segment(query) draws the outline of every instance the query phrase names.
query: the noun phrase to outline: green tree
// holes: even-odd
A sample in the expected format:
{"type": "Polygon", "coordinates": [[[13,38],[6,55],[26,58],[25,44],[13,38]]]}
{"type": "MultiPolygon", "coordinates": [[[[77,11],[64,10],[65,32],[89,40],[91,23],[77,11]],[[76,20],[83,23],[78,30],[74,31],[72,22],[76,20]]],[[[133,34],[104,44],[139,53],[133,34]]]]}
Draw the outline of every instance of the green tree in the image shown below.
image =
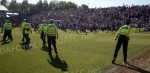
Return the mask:
{"type": "Polygon", "coordinates": [[[59,3],[58,5],[59,2],[52,1],[50,2],[48,8],[49,6],[49,10],[53,9],[54,10],[58,9],[58,7],[59,3]]]}
{"type": "Polygon", "coordinates": [[[12,0],[9,5],[8,9],[12,12],[17,12],[19,10],[21,9],[18,9],[17,5],[18,7],[16,0],[12,0]]]}
{"type": "Polygon", "coordinates": [[[38,13],[39,12],[43,11],[43,5],[42,0],[39,0],[39,2],[37,2],[36,7],[38,9],[38,13]]]}
{"type": "Polygon", "coordinates": [[[1,0],[0,4],[1,2],[1,6],[2,5],[6,6],[7,2],[7,0],[1,0]]]}
{"type": "Polygon", "coordinates": [[[67,9],[76,9],[78,7],[77,4],[76,4],[72,2],[68,2],[67,5],[67,9]]]}
{"type": "Polygon", "coordinates": [[[60,1],[58,7],[60,8],[58,9],[65,10],[67,9],[67,2],[65,1],[60,1]]]}
{"type": "Polygon", "coordinates": [[[28,0],[23,0],[21,8],[21,14],[24,15],[29,14],[30,13],[29,8],[28,0]]]}
{"type": "Polygon", "coordinates": [[[83,4],[79,7],[83,9],[88,9],[89,8],[88,5],[84,4],[83,4]]]}
{"type": "Polygon", "coordinates": [[[50,2],[48,6],[48,10],[51,10],[52,8],[52,2],[50,2]]]}
{"type": "Polygon", "coordinates": [[[38,9],[37,9],[35,4],[31,4],[29,5],[30,9],[30,13],[31,11],[30,15],[34,15],[34,14],[38,13],[38,9]]]}
{"type": "Polygon", "coordinates": [[[59,2],[50,2],[49,5],[49,9],[59,10],[63,10],[76,9],[77,8],[77,4],[76,4],[72,2],[61,1],[59,2]]]}
{"type": "Polygon", "coordinates": [[[48,4],[47,0],[44,0],[43,6],[43,10],[46,11],[48,11],[48,4]]]}

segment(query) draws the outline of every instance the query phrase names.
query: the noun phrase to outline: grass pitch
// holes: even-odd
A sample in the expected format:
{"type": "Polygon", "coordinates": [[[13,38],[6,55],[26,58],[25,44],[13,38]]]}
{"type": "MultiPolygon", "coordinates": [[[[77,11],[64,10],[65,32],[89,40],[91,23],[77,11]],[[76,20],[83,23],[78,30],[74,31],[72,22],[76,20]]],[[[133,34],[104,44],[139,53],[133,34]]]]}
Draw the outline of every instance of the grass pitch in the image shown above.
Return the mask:
{"type": "MultiPolygon", "coordinates": [[[[30,34],[31,41],[30,45],[30,49],[27,50],[23,49],[23,46],[19,44],[21,41],[22,37],[21,30],[20,32],[18,28],[14,28],[12,32],[13,36],[13,42],[8,43],[4,44],[0,44],[0,73],[103,73],[115,66],[111,64],[111,61],[114,53],[115,47],[117,41],[114,40],[115,36],[115,33],[110,33],[102,32],[100,31],[96,33],[92,33],[90,32],[86,35],[85,33],[81,33],[77,34],[74,32],[70,31],[66,32],[59,30],[59,38],[57,41],[57,46],[59,54],[59,56],[55,56],[54,50],[51,52],[53,52],[52,56],[48,56],[48,52],[46,47],[42,47],[42,42],[40,38],[40,35],[36,33],[30,34]]],[[[146,50],[150,47],[150,42],[149,44],[150,38],[150,33],[148,32],[144,32],[142,33],[133,33],[131,34],[128,48],[128,59],[129,59],[146,50]]],[[[121,49],[118,55],[117,61],[115,62],[119,63],[122,63],[123,59],[123,55],[122,49],[121,49]]],[[[4,33],[0,33],[0,37],[2,40],[3,34],[4,33]]]]}

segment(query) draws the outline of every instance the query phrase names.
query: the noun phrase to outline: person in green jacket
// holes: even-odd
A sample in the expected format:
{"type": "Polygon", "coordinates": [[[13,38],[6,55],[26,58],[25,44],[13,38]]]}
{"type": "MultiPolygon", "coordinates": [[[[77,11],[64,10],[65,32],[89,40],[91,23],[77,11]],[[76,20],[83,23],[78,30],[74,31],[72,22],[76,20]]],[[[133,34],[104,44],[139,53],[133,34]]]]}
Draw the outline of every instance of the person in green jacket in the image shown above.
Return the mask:
{"type": "Polygon", "coordinates": [[[58,40],[58,33],[56,23],[55,25],[53,18],[52,20],[51,18],[50,23],[51,24],[47,25],[46,33],[47,31],[47,37],[48,41],[46,42],[48,42],[49,54],[50,56],[51,52],[52,48],[51,50],[51,43],[53,45],[55,53],[56,53],[57,56],[58,54],[56,46],[56,36],[58,40]]]}
{"type": "Polygon", "coordinates": [[[12,23],[11,24],[9,20],[6,20],[6,22],[3,27],[4,34],[3,38],[3,42],[6,42],[6,38],[8,35],[8,38],[12,41],[13,41],[12,34],[13,33],[11,33],[13,28],[12,23]]]}
{"type": "Polygon", "coordinates": [[[32,28],[31,25],[28,21],[27,19],[22,28],[23,32],[24,30],[24,35],[23,36],[26,40],[26,44],[29,44],[30,43],[29,32],[33,33],[32,32],[32,28]]]}
{"type": "Polygon", "coordinates": [[[24,43],[25,42],[24,39],[25,37],[24,36],[25,34],[23,29],[25,22],[26,24],[27,19],[24,19],[22,23],[21,24],[21,29],[20,29],[22,32],[22,40],[20,40],[24,43]]]}
{"type": "Polygon", "coordinates": [[[46,31],[47,25],[45,20],[42,20],[42,24],[40,24],[39,29],[40,37],[43,42],[44,47],[46,44],[46,31]]]}
{"type": "Polygon", "coordinates": [[[121,26],[118,31],[117,31],[115,40],[119,39],[118,40],[116,46],[115,52],[113,58],[112,63],[115,64],[115,61],[117,57],[118,53],[119,49],[120,50],[122,44],[123,46],[123,51],[124,59],[124,63],[127,63],[127,50],[129,38],[129,34],[131,29],[130,25],[130,21],[128,21],[130,20],[126,21],[125,25],[121,26]]]}

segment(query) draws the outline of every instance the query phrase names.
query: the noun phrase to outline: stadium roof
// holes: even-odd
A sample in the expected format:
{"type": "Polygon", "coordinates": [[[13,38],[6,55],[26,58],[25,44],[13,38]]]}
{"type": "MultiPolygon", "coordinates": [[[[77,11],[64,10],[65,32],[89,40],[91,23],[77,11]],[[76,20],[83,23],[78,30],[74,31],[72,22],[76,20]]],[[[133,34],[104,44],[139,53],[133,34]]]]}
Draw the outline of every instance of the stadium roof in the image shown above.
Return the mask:
{"type": "Polygon", "coordinates": [[[8,10],[5,6],[1,5],[0,6],[0,11],[8,11],[8,10]]]}

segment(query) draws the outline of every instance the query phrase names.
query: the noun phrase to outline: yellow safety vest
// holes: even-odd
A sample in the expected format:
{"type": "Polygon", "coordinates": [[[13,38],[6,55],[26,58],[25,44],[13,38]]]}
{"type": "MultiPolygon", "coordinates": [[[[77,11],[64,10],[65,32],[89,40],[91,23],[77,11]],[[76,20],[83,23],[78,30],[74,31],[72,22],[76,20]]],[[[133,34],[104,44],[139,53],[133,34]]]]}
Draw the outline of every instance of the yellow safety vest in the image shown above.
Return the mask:
{"type": "Polygon", "coordinates": [[[30,23],[26,23],[23,25],[23,29],[25,34],[29,34],[29,32],[31,29],[31,24],[30,23]]]}
{"type": "Polygon", "coordinates": [[[3,30],[11,30],[12,28],[12,24],[7,22],[5,23],[3,28],[5,29],[3,30]]]}
{"type": "Polygon", "coordinates": [[[45,24],[41,24],[39,28],[39,32],[42,33],[42,32],[46,33],[47,25],[45,24]]]}
{"type": "Polygon", "coordinates": [[[47,29],[46,29],[48,36],[56,36],[58,32],[57,31],[57,26],[54,24],[49,24],[48,26],[47,24],[47,29]]]}
{"type": "Polygon", "coordinates": [[[128,25],[124,25],[120,27],[116,34],[117,38],[118,37],[121,35],[123,35],[128,36],[131,29],[132,28],[128,25]]]}

